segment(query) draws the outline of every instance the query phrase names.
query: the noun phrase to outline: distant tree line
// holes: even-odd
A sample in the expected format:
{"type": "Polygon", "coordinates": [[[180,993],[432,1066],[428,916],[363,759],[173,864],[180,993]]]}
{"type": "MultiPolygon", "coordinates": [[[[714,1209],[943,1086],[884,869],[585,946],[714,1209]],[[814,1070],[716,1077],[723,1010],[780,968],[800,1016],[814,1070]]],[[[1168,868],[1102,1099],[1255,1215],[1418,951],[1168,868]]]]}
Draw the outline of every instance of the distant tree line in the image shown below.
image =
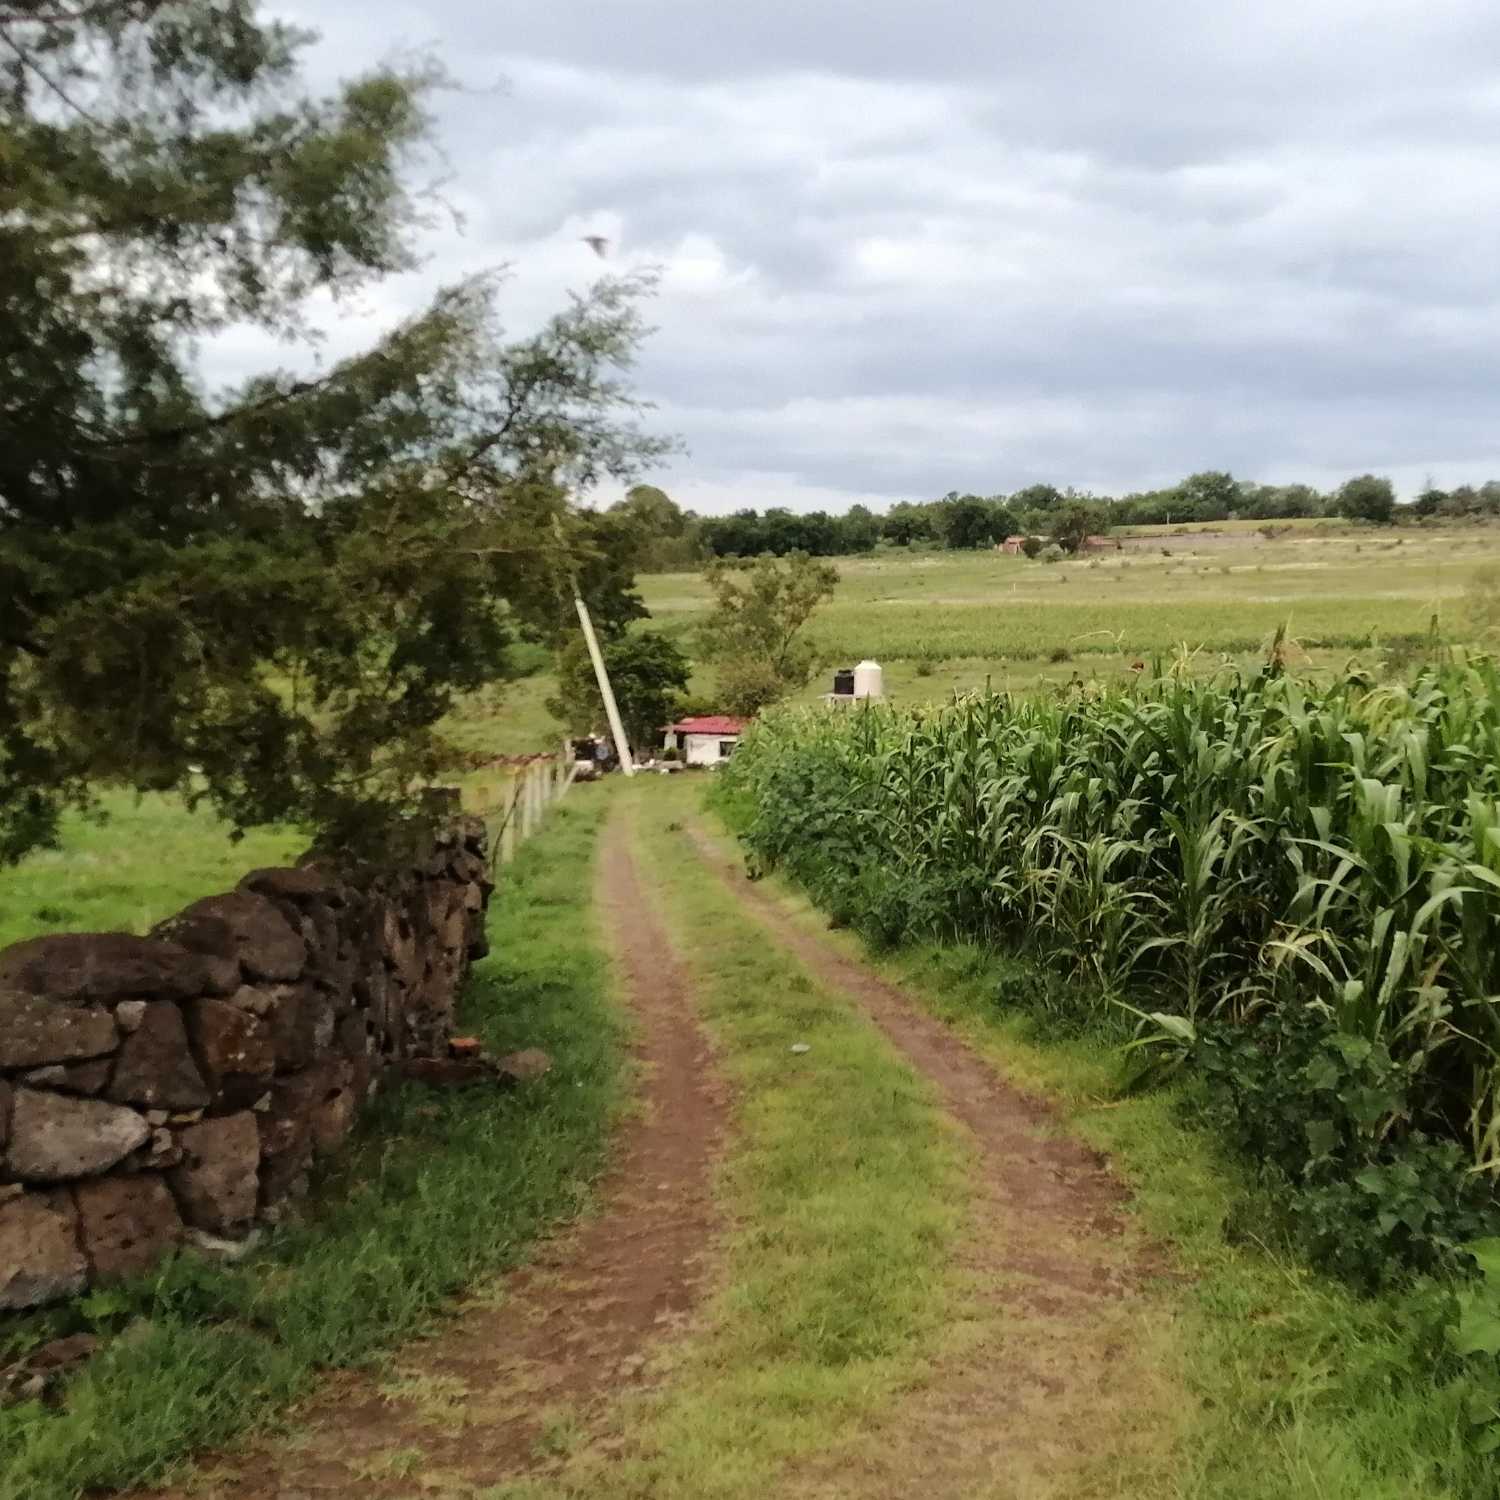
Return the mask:
{"type": "Polygon", "coordinates": [[[1077,552],[1089,536],[1123,525],[1192,525],[1239,519],[1274,523],[1303,518],[1337,517],[1384,525],[1404,517],[1443,519],[1500,518],[1500,480],[1443,491],[1430,483],[1410,505],[1399,505],[1390,479],[1371,474],[1359,475],[1326,493],[1306,484],[1267,485],[1241,480],[1224,471],[1204,471],[1167,488],[1108,497],[1037,483],[1011,493],[984,496],[953,491],[936,500],[895,502],[882,516],[859,504],[837,516],[821,510],[799,514],[783,508],[743,509],[724,516],[701,517],[681,509],[660,489],[639,485],[607,514],[629,525],[639,566],[648,571],[694,568],[713,558],[749,558],[798,552],[819,558],[871,552],[877,545],[958,549],[988,548],[1015,536],[1077,552]]]}

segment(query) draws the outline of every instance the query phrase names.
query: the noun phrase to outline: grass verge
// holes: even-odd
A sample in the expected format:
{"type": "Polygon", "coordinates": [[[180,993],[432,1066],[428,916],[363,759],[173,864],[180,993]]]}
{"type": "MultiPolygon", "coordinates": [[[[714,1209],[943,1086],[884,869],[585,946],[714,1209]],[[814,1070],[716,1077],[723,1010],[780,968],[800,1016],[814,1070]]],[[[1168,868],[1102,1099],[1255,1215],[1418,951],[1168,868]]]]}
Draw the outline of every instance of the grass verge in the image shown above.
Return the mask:
{"type": "Polygon", "coordinates": [[[156,1481],[189,1452],[268,1424],[326,1368],[356,1364],[429,1325],[461,1288],[519,1261],[540,1229],[584,1205],[620,1095],[621,1025],[609,999],[608,970],[589,916],[591,863],[608,799],[577,797],[556,810],[510,868],[490,912],[493,957],[476,966],[465,1004],[463,1023],[497,1050],[540,1045],[556,1064],[544,1082],[513,1094],[447,1093],[410,1086],[390,1090],[368,1111],[354,1143],[321,1184],[304,1221],[278,1231],[263,1253],[233,1267],[180,1256],[149,1277],[10,1327],[12,1337],[90,1325],[116,1336],[70,1387],[60,1410],[32,1403],[0,1412],[0,1496],[5,1500],[71,1500],[85,1489],[156,1481]]]}
{"type": "Polygon", "coordinates": [[[849,1003],[825,990],[771,943],[716,881],[706,879],[673,821],[681,791],[653,779],[627,792],[640,857],[674,941],[695,981],[696,995],[736,1097],[730,1151],[720,1184],[730,1230],[721,1281],[700,1333],[665,1352],[673,1367],[658,1394],[618,1407],[602,1440],[571,1455],[558,1476],[501,1487],[496,1496],[645,1496],[666,1500],[763,1496],[780,1463],[822,1451],[919,1374],[942,1332],[952,1290],[951,1249],[962,1227],[966,1195],[964,1146],[940,1116],[932,1094],[849,1003]],[[789,1053],[797,1041],[810,1045],[805,1057],[789,1053]]]}
{"type": "MultiPolygon", "coordinates": [[[[1133,1191],[1133,1211],[1146,1234],[1167,1246],[1182,1288],[1171,1312],[1182,1385],[1196,1399],[1176,1441],[1170,1479],[1149,1493],[1196,1500],[1484,1500],[1500,1493],[1495,1467],[1463,1442],[1465,1385],[1432,1377],[1440,1350],[1435,1305],[1444,1291],[1428,1282],[1375,1298],[1362,1298],[1303,1266],[1257,1232],[1267,1220],[1250,1177],[1207,1133],[1184,1122],[1179,1088],[1122,1098],[1118,1037],[1049,1035],[1047,1016],[997,1004],[997,994],[1046,993],[1045,980],[1025,963],[970,945],[923,945],[872,955],[850,933],[823,933],[826,939],[865,959],[951,1025],[1011,1080],[1054,1101],[1068,1127],[1107,1153],[1133,1191]]],[[[772,879],[787,908],[811,928],[823,931],[827,922],[803,895],[772,879]]]]}

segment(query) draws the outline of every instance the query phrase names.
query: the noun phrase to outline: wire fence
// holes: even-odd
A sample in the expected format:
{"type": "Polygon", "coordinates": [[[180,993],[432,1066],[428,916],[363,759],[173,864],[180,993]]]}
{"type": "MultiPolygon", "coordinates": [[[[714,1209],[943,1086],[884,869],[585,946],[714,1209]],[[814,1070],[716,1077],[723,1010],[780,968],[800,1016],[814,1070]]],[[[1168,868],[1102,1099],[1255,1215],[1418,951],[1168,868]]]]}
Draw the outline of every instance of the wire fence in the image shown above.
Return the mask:
{"type": "Polygon", "coordinates": [[[515,769],[506,784],[494,789],[499,795],[472,811],[485,822],[489,838],[490,863],[492,871],[511,862],[522,844],[540,828],[549,809],[567,794],[577,776],[577,762],[571,756],[546,755],[535,757],[515,769]]]}

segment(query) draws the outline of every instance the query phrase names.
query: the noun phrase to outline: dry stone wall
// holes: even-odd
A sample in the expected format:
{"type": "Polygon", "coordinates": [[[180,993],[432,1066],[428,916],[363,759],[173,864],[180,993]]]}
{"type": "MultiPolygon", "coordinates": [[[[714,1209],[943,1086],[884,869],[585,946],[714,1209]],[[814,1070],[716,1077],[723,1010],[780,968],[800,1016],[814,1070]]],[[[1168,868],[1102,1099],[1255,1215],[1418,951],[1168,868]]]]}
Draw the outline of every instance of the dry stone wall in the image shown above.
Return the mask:
{"type": "Polygon", "coordinates": [[[251,872],[234,891],[196,902],[142,938],[119,933],[41,936],[0,951],[0,1310],[30,1307],[141,1270],[186,1240],[238,1239],[260,1221],[275,1221],[305,1188],[310,1162],[340,1145],[387,1063],[446,1055],[455,1004],[471,961],[485,952],[484,919],[490,888],[482,822],[466,818],[430,839],[400,869],[339,872],[317,863],[251,872]]]}

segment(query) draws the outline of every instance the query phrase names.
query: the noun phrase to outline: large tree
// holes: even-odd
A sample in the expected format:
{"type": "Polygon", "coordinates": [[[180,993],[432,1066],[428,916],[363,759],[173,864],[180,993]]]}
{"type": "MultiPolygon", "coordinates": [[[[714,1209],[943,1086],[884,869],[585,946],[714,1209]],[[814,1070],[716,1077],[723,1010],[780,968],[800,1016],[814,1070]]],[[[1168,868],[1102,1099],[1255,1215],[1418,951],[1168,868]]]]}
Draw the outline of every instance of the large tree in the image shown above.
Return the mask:
{"type": "Polygon", "coordinates": [[[1017,515],[1049,511],[1062,502],[1064,495],[1055,486],[1044,483],[1035,483],[1010,494],[1008,502],[1010,509],[1017,515]]]}
{"type": "Polygon", "coordinates": [[[1395,493],[1391,481],[1386,477],[1364,474],[1348,480],[1339,489],[1336,502],[1338,513],[1346,518],[1390,525],[1395,519],[1395,493]]]}
{"type": "Polygon", "coordinates": [[[1107,508],[1101,503],[1080,498],[1066,498],[1051,512],[1049,534],[1050,539],[1068,553],[1077,553],[1082,549],[1089,537],[1106,531],[1111,523],[1107,508]]]}
{"type": "Polygon", "coordinates": [[[253,0],[17,0],[0,14],[0,630],[0,861],[53,839],[60,809],[103,780],[205,795],[238,825],[287,818],[347,840],[384,828],[417,780],[437,769],[434,725],[456,693],[504,673],[507,644],[520,632],[549,634],[567,617],[571,577],[620,595],[605,536],[567,497],[605,475],[627,476],[662,447],[642,434],[623,372],[642,333],[639,280],[604,281],[533,337],[508,343],[499,325],[494,275],[443,288],[427,308],[362,352],[309,374],[271,370],[227,389],[204,378],[200,351],[231,327],[296,338],[317,306],[408,265],[424,199],[411,185],[435,74],[427,67],[380,69],[317,98],[298,81],[302,33],[258,15],[253,0]]]}
{"type": "Polygon", "coordinates": [[[1188,476],[1177,487],[1176,509],[1180,520],[1206,522],[1226,519],[1238,513],[1244,501],[1243,489],[1230,473],[1223,471],[1203,471],[1188,476]]]}
{"type": "Polygon", "coordinates": [[[971,549],[991,546],[1009,534],[1011,519],[1008,511],[1004,506],[978,496],[950,494],[939,505],[940,522],[944,543],[949,549],[971,549]]]}
{"type": "Polygon", "coordinates": [[[835,518],[838,553],[851,555],[872,551],[880,539],[881,529],[880,520],[863,504],[854,504],[843,516],[835,518]]]}
{"type": "Polygon", "coordinates": [[[885,539],[895,545],[904,546],[934,539],[936,531],[931,505],[902,501],[891,506],[881,522],[881,531],[885,539]]]}
{"type": "MultiPolygon", "coordinates": [[[[644,630],[625,634],[603,646],[602,655],[627,739],[637,752],[658,744],[661,730],[673,719],[691,676],[691,663],[672,640],[659,632],[644,630]]],[[[591,659],[581,638],[576,638],[560,656],[558,693],[547,701],[547,709],[572,733],[587,733],[601,729],[607,720],[591,659]]]]}
{"type": "Polygon", "coordinates": [[[818,607],[832,595],[840,576],[833,566],[796,551],[784,558],[762,557],[751,563],[716,562],[706,574],[715,602],[701,633],[702,654],[718,664],[720,704],[731,712],[751,714],[807,684],[816,662],[816,649],[804,636],[804,627],[818,607]]]}
{"type": "Polygon", "coordinates": [[[704,555],[704,543],[698,518],[683,510],[660,488],[640,483],[629,489],[622,500],[611,506],[607,514],[621,525],[636,566],[645,571],[666,571],[701,566],[704,555]]]}

